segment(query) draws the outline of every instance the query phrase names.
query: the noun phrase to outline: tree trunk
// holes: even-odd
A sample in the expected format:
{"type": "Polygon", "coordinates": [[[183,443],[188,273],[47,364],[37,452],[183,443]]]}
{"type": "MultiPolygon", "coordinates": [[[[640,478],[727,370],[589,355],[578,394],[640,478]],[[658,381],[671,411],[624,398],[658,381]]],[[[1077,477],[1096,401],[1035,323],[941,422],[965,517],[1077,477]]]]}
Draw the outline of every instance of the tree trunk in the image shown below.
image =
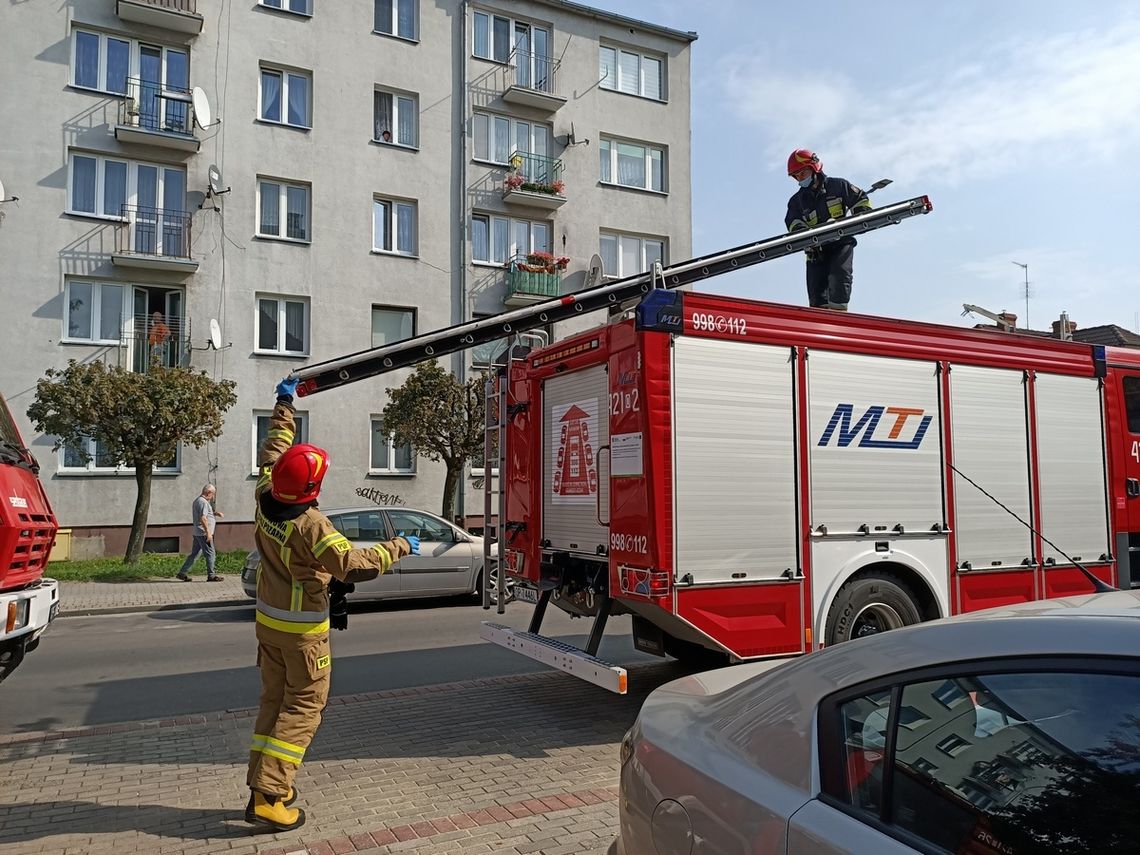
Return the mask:
{"type": "Polygon", "coordinates": [[[137,489],[136,502],[132,520],[132,526],[124,559],[124,564],[137,564],[141,555],[147,527],[151,492],[152,474],[152,463],[135,463],[135,477],[137,489]]]}
{"type": "Polygon", "coordinates": [[[461,480],[464,464],[456,464],[448,463],[445,477],[442,507],[442,517],[449,522],[454,522],[455,510],[456,489],[461,480]]]}

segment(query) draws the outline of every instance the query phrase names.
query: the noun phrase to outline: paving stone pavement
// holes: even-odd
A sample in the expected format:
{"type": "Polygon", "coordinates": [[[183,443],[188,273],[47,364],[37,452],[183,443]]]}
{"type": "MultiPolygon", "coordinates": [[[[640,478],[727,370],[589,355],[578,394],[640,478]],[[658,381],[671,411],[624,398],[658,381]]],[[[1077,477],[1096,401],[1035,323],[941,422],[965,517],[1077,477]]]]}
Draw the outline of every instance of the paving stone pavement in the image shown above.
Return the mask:
{"type": "Polygon", "coordinates": [[[616,696],[556,671],[333,698],[296,781],[309,820],[303,828],[283,835],[256,834],[240,819],[248,793],[243,782],[254,709],[56,732],[0,736],[0,851],[6,855],[123,853],[265,855],[337,855],[354,852],[437,854],[498,852],[507,855],[559,855],[607,853],[615,840],[617,825],[618,744],[649,690],[685,672],[673,662],[631,668],[629,695],[616,696]]]}
{"type": "Polygon", "coordinates": [[[192,582],[186,583],[170,578],[161,578],[140,582],[80,582],[64,581],[60,583],[60,614],[65,615],[79,615],[151,610],[155,609],[252,604],[252,600],[244,595],[238,573],[224,575],[221,582],[207,584],[203,570],[197,567],[198,573],[191,576],[192,582]]]}

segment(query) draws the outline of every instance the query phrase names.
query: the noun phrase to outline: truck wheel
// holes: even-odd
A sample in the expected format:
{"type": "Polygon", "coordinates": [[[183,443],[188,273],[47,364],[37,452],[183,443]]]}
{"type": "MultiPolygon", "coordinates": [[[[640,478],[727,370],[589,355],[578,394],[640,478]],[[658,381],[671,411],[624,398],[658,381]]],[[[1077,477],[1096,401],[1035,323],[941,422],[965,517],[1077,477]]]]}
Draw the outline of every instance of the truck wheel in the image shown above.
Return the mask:
{"type": "Polygon", "coordinates": [[[892,574],[875,573],[848,582],[840,590],[828,613],[826,635],[826,643],[830,645],[918,623],[922,620],[916,597],[907,583],[892,574]]]}

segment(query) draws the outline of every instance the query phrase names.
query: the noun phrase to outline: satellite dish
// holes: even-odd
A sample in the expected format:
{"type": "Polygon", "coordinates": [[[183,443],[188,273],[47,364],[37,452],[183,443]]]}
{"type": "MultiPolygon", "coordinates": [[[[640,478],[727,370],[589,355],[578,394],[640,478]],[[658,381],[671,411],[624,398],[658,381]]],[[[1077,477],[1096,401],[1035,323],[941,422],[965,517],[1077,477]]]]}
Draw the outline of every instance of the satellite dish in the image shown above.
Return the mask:
{"type": "Polygon", "coordinates": [[[205,129],[211,125],[213,117],[211,107],[207,97],[203,89],[199,87],[193,87],[191,97],[195,121],[201,129],[205,129]]]}
{"type": "Polygon", "coordinates": [[[220,350],[222,347],[222,340],[220,327],[216,319],[211,318],[209,324],[210,345],[216,350],[220,350]]]}
{"type": "Polygon", "coordinates": [[[594,253],[589,262],[585,279],[584,288],[589,288],[597,285],[603,280],[604,274],[604,264],[600,254],[594,253]]]}
{"type": "Polygon", "coordinates": [[[6,196],[5,189],[4,185],[2,180],[0,180],[0,202],[18,202],[19,198],[14,196],[10,198],[6,196]]]}
{"type": "Polygon", "coordinates": [[[208,175],[209,187],[211,195],[218,195],[229,192],[230,188],[225,186],[223,180],[220,170],[216,165],[211,164],[208,169],[208,175]]]}

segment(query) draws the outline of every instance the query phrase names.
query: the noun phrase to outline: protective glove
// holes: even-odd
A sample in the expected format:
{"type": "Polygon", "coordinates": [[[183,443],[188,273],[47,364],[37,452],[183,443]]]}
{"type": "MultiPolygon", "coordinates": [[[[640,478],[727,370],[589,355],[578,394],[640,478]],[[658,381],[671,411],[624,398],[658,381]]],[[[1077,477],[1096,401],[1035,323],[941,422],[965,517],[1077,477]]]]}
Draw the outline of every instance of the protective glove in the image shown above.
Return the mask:
{"type": "Polygon", "coordinates": [[[279,382],[276,388],[276,393],[279,398],[284,397],[293,400],[299,380],[295,378],[286,377],[279,382]]]}
{"type": "Polygon", "coordinates": [[[820,248],[809,248],[804,250],[804,254],[807,261],[816,261],[821,258],[822,252],[820,248]]]}
{"type": "Polygon", "coordinates": [[[348,622],[347,595],[355,591],[355,585],[350,583],[344,583],[335,578],[329,581],[328,589],[330,597],[330,625],[334,630],[347,630],[348,622]]]}
{"type": "Polygon", "coordinates": [[[413,535],[407,535],[402,531],[397,535],[404,539],[409,544],[410,554],[415,555],[419,554],[420,546],[420,538],[413,535]]]}

